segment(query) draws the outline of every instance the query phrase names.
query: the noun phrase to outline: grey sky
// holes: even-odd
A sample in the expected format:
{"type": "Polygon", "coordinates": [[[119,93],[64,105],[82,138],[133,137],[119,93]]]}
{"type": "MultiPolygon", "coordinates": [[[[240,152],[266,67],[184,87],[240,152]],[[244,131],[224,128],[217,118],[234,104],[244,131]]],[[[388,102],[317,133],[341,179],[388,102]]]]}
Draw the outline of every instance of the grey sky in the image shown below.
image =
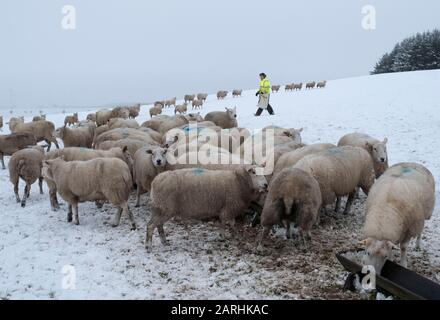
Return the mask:
{"type": "Polygon", "coordinates": [[[252,88],[257,85],[259,72],[266,72],[273,83],[280,83],[341,78],[367,74],[381,55],[392,48],[396,42],[414,33],[439,27],[440,0],[413,1],[407,0],[319,0],[309,1],[265,0],[220,0],[162,0],[158,1],[134,0],[2,0],[0,6],[0,109],[9,108],[11,103],[21,107],[32,107],[44,105],[64,105],[93,106],[122,102],[144,102],[175,96],[180,97],[186,93],[211,92],[222,89],[252,88]],[[361,7],[367,4],[375,5],[377,12],[377,30],[365,31],[361,26],[361,7]],[[62,7],[66,4],[75,5],[77,13],[77,29],[72,32],[61,29],[62,7]]]}

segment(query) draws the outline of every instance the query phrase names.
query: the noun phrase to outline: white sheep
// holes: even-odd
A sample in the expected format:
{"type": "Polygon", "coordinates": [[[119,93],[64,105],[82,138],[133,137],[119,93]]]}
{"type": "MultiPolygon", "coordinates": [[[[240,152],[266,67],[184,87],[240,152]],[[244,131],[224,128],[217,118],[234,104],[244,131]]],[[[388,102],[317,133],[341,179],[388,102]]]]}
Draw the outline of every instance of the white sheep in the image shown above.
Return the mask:
{"type": "Polygon", "coordinates": [[[42,185],[43,181],[42,172],[42,162],[44,158],[44,149],[40,146],[31,147],[23,149],[16,152],[12,155],[8,165],[9,169],[10,180],[13,185],[17,203],[20,203],[20,199],[18,191],[20,178],[24,180],[26,184],[23,197],[21,201],[21,206],[25,208],[26,200],[30,194],[31,185],[39,179],[40,194],[43,194],[43,190],[42,185]]]}
{"type": "Polygon", "coordinates": [[[376,175],[376,178],[379,178],[382,173],[388,168],[388,158],[387,149],[386,145],[389,139],[385,138],[382,142],[366,134],[360,133],[351,133],[342,137],[338,142],[338,146],[344,146],[348,145],[362,148],[369,152],[372,158],[376,175]]]}
{"type": "Polygon", "coordinates": [[[399,245],[401,250],[401,265],[407,268],[407,248],[411,239],[417,237],[417,247],[420,247],[421,234],[424,228],[425,220],[430,220],[435,204],[435,181],[430,171],[422,165],[414,163],[399,163],[389,168],[377,181],[371,189],[366,204],[366,212],[363,233],[365,238],[362,242],[366,248],[363,264],[374,266],[379,275],[385,262],[391,256],[391,249],[399,245]]]}
{"type": "Polygon", "coordinates": [[[243,213],[247,209],[251,202],[259,198],[260,193],[264,191],[267,185],[264,176],[256,176],[254,168],[244,169],[244,168],[234,171],[212,171],[199,168],[170,171],[166,171],[158,175],[153,181],[151,191],[151,217],[147,225],[146,240],[146,248],[151,251],[153,232],[157,227],[162,244],[167,243],[163,228],[163,224],[174,216],[192,219],[203,219],[219,217],[224,224],[229,221],[234,227],[235,218],[243,213]]]}

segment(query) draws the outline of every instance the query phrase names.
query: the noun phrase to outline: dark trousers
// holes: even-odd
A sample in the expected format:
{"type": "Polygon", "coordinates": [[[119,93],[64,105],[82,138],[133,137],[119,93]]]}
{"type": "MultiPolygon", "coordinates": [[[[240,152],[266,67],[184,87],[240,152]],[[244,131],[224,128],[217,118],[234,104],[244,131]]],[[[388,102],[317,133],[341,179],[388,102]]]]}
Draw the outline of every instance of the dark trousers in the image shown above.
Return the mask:
{"type": "MultiPolygon", "coordinates": [[[[273,109],[270,104],[269,103],[267,107],[267,111],[268,111],[270,115],[274,115],[274,113],[273,109]]],[[[259,107],[255,115],[258,116],[260,116],[264,109],[260,108],[259,107]]]]}

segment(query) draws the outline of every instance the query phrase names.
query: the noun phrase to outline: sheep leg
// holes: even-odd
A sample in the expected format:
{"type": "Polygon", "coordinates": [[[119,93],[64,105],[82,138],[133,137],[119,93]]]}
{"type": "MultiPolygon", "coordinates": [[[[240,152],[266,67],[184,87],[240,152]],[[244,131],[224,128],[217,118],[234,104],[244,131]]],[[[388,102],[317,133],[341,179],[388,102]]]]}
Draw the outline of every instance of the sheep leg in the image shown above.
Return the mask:
{"type": "Polygon", "coordinates": [[[68,209],[67,218],[67,222],[72,222],[72,205],[69,204],[68,209]]]}
{"type": "Polygon", "coordinates": [[[73,218],[73,222],[75,225],[79,225],[78,207],[78,203],[76,202],[75,202],[73,203],[72,204],[73,218]]]}
{"type": "Polygon", "coordinates": [[[140,207],[140,203],[141,189],[140,183],[137,183],[136,196],[136,202],[135,207],[140,207]]]}
{"type": "Polygon", "coordinates": [[[19,180],[17,180],[16,182],[15,180],[14,187],[14,191],[16,198],[16,202],[19,203],[21,202],[19,195],[19,180]]]}
{"type": "Polygon", "coordinates": [[[6,169],[4,161],[4,154],[2,153],[0,153],[0,158],[2,165],[2,169],[5,170],[6,169]]]}
{"type": "Polygon", "coordinates": [[[47,144],[47,152],[49,152],[51,148],[51,142],[49,140],[45,139],[45,141],[47,144]]]}
{"type": "Polygon", "coordinates": [[[158,221],[157,215],[156,217],[154,213],[153,214],[147,225],[146,236],[145,246],[148,252],[151,252],[152,248],[152,239],[153,233],[155,229],[157,226],[157,219],[158,221]]]}
{"type": "Polygon", "coordinates": [[[346,215],[349,213],[353,202],[356,194],[356,190],[355,190],[349,194],[345,209],[343,214],[346,215]]]}
{"type": "Polygon", "coordinates": [[[409,242],[409,241],[405,242],[400,244],[401,254],[400,264],[404,267],[406,268],[407,266],[407,249],[409,242]]]}
{"type": "Polygon", "coordinates": [[[166,238],[165,231],[164,233],[163,225],[158,225],[157,227],[159,234],[162,245],[166,246],[170,244],[169,243],[166,238]]]}
{"type": "Polygon", "coordinates": [[[133,214],[132,213],[129,208],[127,203],[126,203],[122,205],[123,213],[127,214],[129,218],[131,225],[131,230],[136,230],[136,225],[133,214]]]}
{"type": "Polygon", "coordinates": [[[284,219],[283,223],[286,229],[286,234],[285,232],[286,239],[291,239],[291,225],[289,221],[285,220],[284,219]]]}
{"type": "Polygon", "coordinates": [[[50,198],[51,207],[53,211],[57,211],[60,207],[57,197],[56,192],[57,194],[57,192],[56,188],[50,188],[49,192],[50,198]]]}
{"type": "Polygon", "coordinates": [[[43,177],[39,177],[39,184],[40,194],[43,194],[43,177]]]}
{"type": "Polygon", "coordinates": [[[261,235],[257,244],[257,249],[258,251],[261,250],[264,244],[264,241],[267,237],[269,233],[271,228],[266,226],[263,228],[263,232],[262,230],[261,235]]]}
{"type": "Polygon", "coordinates": [[[416,245],[416,249],[419,250],[421,249],[421,239],[422,235],[421,233],[417,236],[416,245]]]}
{"type": "Polygon", "coordinates": [[[26,200],[29,196],[30,190],[30,186],[27,182],[26,185],[24,189],[24,193],[21,203],[21,207],[23,207],[23,209],[26,205],[26,200]]]}
{"type": "Polygon", "coordinates": [[[121,216],[123,210],[122,207],[118,207],[112,224],[112,227],[116,227],[118,226],[120,222],[121,216]]]}
{"type": "Polygon", "coordinates": [[[341,205],[341,197],[337,197],[335,207],[335,213],[338,213],[340,211],[341,205]]]}

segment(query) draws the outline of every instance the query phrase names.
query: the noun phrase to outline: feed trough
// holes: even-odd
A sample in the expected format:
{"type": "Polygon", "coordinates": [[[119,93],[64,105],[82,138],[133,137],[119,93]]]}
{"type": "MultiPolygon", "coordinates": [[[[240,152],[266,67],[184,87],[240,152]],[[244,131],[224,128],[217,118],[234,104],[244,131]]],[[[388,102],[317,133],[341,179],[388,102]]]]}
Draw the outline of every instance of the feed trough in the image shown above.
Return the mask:
{"type": "MultiPolygon", "coordinates": [[[[389,260],[387,260],[382,270],[381,274],[376,276],[376,286],[398,298],[408,300],[440,300],[440,285],[437,283],[422,276],[415,272],[401,266],[389,260]]],[[[362,265],[355,261],[350,259],[346,256],[349,251],[336,253],[337,258],[347,271],[357,274],[362,278],[362,265]]],[[[355,250],[357,253],[364,250],[355,250]]]]}

